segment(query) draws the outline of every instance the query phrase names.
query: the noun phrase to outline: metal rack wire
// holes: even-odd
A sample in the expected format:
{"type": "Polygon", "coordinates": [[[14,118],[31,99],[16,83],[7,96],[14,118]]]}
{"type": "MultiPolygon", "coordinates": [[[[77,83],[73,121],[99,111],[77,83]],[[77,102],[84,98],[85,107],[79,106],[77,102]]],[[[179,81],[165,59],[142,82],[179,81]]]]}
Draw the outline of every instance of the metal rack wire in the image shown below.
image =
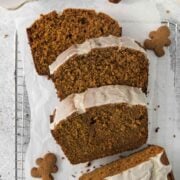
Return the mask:
{"type": "Polygon", "coordinates": [[[18,49],[18,37],[16,33],[16,52],[15,61],[16,59],[15,66],[15,115],[15,179],[18,180],[25,180],[24,169],[25,154],[30,138],[30,109],[26,89],[24,77],[24,66],[23,61],[20,57],[20,52],[18,49]]]}
{"type": "MultiPolygon", "coordinates": [[[[30,109],[26,89],[24,75],[24,63],[22,59],[20,59],[20,53],[21,53],[18,48],[18,35],[16,35],[16,44],[15,67],[16,71],[15,72],[15,179],[18,180],[25,180],[24,167],[25,155],[30,138],[30,109]]],[[[174,85],[176,89],[177,93],[176,94],[178,101],[180,102],[180,58],[180,52],[176,51],[178,46],[180,49],[180,30],[177,24],[172,22],[165,21],[161,22],[164,24],[164,23],[168,25],[173,33],[172,41],[176,44],[175,45],[170,47],[170,53],[173,61],[172,62],[172,68],[175,74],[174,79],[175,84],[174,85]]]]}

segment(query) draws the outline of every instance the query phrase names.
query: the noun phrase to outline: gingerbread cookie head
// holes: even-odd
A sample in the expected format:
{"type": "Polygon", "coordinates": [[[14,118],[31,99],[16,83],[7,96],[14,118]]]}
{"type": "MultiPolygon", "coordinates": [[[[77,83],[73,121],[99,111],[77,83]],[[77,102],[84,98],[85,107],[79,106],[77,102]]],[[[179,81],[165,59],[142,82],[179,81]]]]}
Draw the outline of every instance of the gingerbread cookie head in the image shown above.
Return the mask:
{"type": "Polygon", "coordinates": [[[57,158],[56,158],[55,154],[51,153],[47,153],[43,158],[39,158],[36,160],[36,164],[40,167],[34,167],[31,169],[31,173],[32,177],[38,177],[43,179],[41,180],[52,180],[54,179],[52,175],[51,174],[51,173],[55,173],[59,170],[58,169],[56,165],[57,158]]]}
{"type": "Polygon", "coordinates": [[[146,49],[153,50],[158,57],[160,57],[164,55],[164,53],[165,55],[164,46],[168,46],[172,43],[171,42],[169,38],[170,35],[170,31],[168,27],[166,26],[162,26],[158,28],[157,31],[151,31],[149,35],[150,39],[146,39],[144,43],[145,50],[146,49]]]}

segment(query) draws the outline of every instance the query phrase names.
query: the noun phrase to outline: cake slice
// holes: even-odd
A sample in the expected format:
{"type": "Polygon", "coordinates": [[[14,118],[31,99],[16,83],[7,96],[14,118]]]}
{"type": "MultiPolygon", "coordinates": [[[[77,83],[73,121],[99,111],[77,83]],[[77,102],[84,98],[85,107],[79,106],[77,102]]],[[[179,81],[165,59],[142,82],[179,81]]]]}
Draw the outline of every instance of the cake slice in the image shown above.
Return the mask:
{"type": "Polygon", "coordinates": [[[81,180],[174,180],[174,177],[173,177],[171,165],[169,165],[169,162],[164,149],[161,147],[153,145],[151,145],[146,148],[125,158],[118,160],[106,165],[91,172],[83,175],[80,179],[81,180]]]}
{"type": "Polygon", "coordinates": [[[48,67],[56,58],[59,54],[68,48],[72,45],[77,43],[81,43],[90,38],[103,36],[107,36],[111,34],[115,36],[121,36],[121,28],[117,22],[113,19],[107,15],[103,13],[97,13],[93,10],[79,9],[66,9],[60,14],[54,11],[46,15],[41,15],[40,19],[36,20],[32,25],[32,26],[27,29],[27,32],[34,62],[37,71],[39,75],[49,75],[49,71],[48,67]]]}
{"type": "Polygon", "coordinates": [[[122,85],[110,85],[108,86],[104,86],[97,88],[91,88],[80,94],[72,94],[62,101],[59,104],[56,109],[54,120],[51,124],[52,135],[60,146],[72,164],[75,164],[90,161],[110,155],[129,150],[135,149],[146,143],[148,132],[148,119],[145,94],[140,89],[122,85]]]}
{"type": "Polygon", "coordinates": [[[120,38],[113,36],[109,36],[107,37],[103,37],[91,39],[86,41],[82,44],[72,46],[57,57],[56,61],[49,66],[51,77],[56,87],[58,96],[63,99],[69,95],[75,93],[80,93],[84,91],[88,88],[92,88],[97,87],[108,85],[126,85],[141,88],[145,93],[147,89],[148,79],[148,60],[145,51],[132,39],[125,37],[120,38]]]}

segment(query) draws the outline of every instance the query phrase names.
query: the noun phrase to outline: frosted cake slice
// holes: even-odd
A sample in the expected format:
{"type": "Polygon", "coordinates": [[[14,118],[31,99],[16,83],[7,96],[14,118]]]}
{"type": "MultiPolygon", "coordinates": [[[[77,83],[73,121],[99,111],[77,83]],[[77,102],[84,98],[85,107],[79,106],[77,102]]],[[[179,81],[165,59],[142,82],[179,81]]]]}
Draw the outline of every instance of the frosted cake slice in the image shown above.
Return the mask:
{"type": "Polygon", "coordinates": [[[171,165],[170,165],[164,149],[158,146],[152,145],[151,145],[146,148],[125,158],[118,160],[106,165],[91,172],[83,175],[80,179],[81,180],[174,180],[174,177],[173,177],[171,165]]]}
{"type": "Polygon", "coordinates": [[[148,132],[148,118],[145,94],[140,90],[142,89],[121,85],[110,85],[108,86],[104,86],[97,88],[91,88],[80,94],[72,94],[58,104],[60,105],[56,109],[54,120],[51,124],[52,135],[60,146],[72,164],[75,164],[93,160],[125,151],[135,149],[146,143],[148,132]]]}
{"type": "Polygon", "coordinates": [[[59,55],[56,60],[49,66],[51,77],[55,85],[59,98],[63,99],[69,95],[75,93],[80,93],[84,91],[88,88],[92,88],[97,87],[108,85],[126,85],[141,88],[145,93],[147,89],[148,79],[148,61],[145,50],[139,46],[133,39],[126,37],[121,38],[113,36],[109,36],[107,37],[103,37],[91,39],[86,41],[82,44],[77,44],[72,46],[68,49],[59,55]]]}

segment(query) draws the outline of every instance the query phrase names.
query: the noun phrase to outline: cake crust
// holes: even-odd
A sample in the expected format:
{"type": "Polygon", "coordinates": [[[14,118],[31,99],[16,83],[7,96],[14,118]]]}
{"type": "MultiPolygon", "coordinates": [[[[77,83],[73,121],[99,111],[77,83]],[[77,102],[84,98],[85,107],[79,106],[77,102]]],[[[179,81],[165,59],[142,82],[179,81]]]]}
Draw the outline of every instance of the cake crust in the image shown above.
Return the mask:
{"type": "Polygon", "coordinates": [[[90,38],[104,36],[112,35],[117,36],[121,36],[121,28],[116,21],[109,16],[103,13],[97,13],[93,10],[77,9],[66,9],[60,15],[55,11],[49,13],[45,15],[41,15],[40,19],[36,20],[31,27],[27,28],[27,32],[33,58],[36,70],[39,75],[49,75],[49,71],[48,66],[55,60],[58,55],[66,49],[70,47],[72,44],[81,43],[85,40],[90,38]]]}
{"type": "Polygon", "coordinates": [[[76,164],[89,161],[111,155],[121,152],[138,148],[146,142],[148,134],[148,123],[147,110],[145,106],[138,105],[130,106],[127,104],[121,103],[119,104],[110,104],[97,107],[90,108],[86,110],[86,113],[80,114],[74,113],[66,119],[59,122],[52,131],[52,133],[57,143],[61,145],[62,149],[72,164],[76,164]]]}
{"type": "MultiPolygon", "coordinates": [[[[89,173],[87,173],[81,176],[80,179],[81,180],[105,180],[103,179],[109,176],[112,176],[116,174],[120,173],[136,166],[146,161],[160,153],[163,152],[162,156],[161,157],[161,162],[165,165],[169,165],[169,162],[166,154],[163,148],[155,145],[149,145],[148,147],[127,157],[113,162],[95,170],[89,173]]],[[[172,171],[168,174],[168,180],[174,180],[174,177],[172,171]]]]}

